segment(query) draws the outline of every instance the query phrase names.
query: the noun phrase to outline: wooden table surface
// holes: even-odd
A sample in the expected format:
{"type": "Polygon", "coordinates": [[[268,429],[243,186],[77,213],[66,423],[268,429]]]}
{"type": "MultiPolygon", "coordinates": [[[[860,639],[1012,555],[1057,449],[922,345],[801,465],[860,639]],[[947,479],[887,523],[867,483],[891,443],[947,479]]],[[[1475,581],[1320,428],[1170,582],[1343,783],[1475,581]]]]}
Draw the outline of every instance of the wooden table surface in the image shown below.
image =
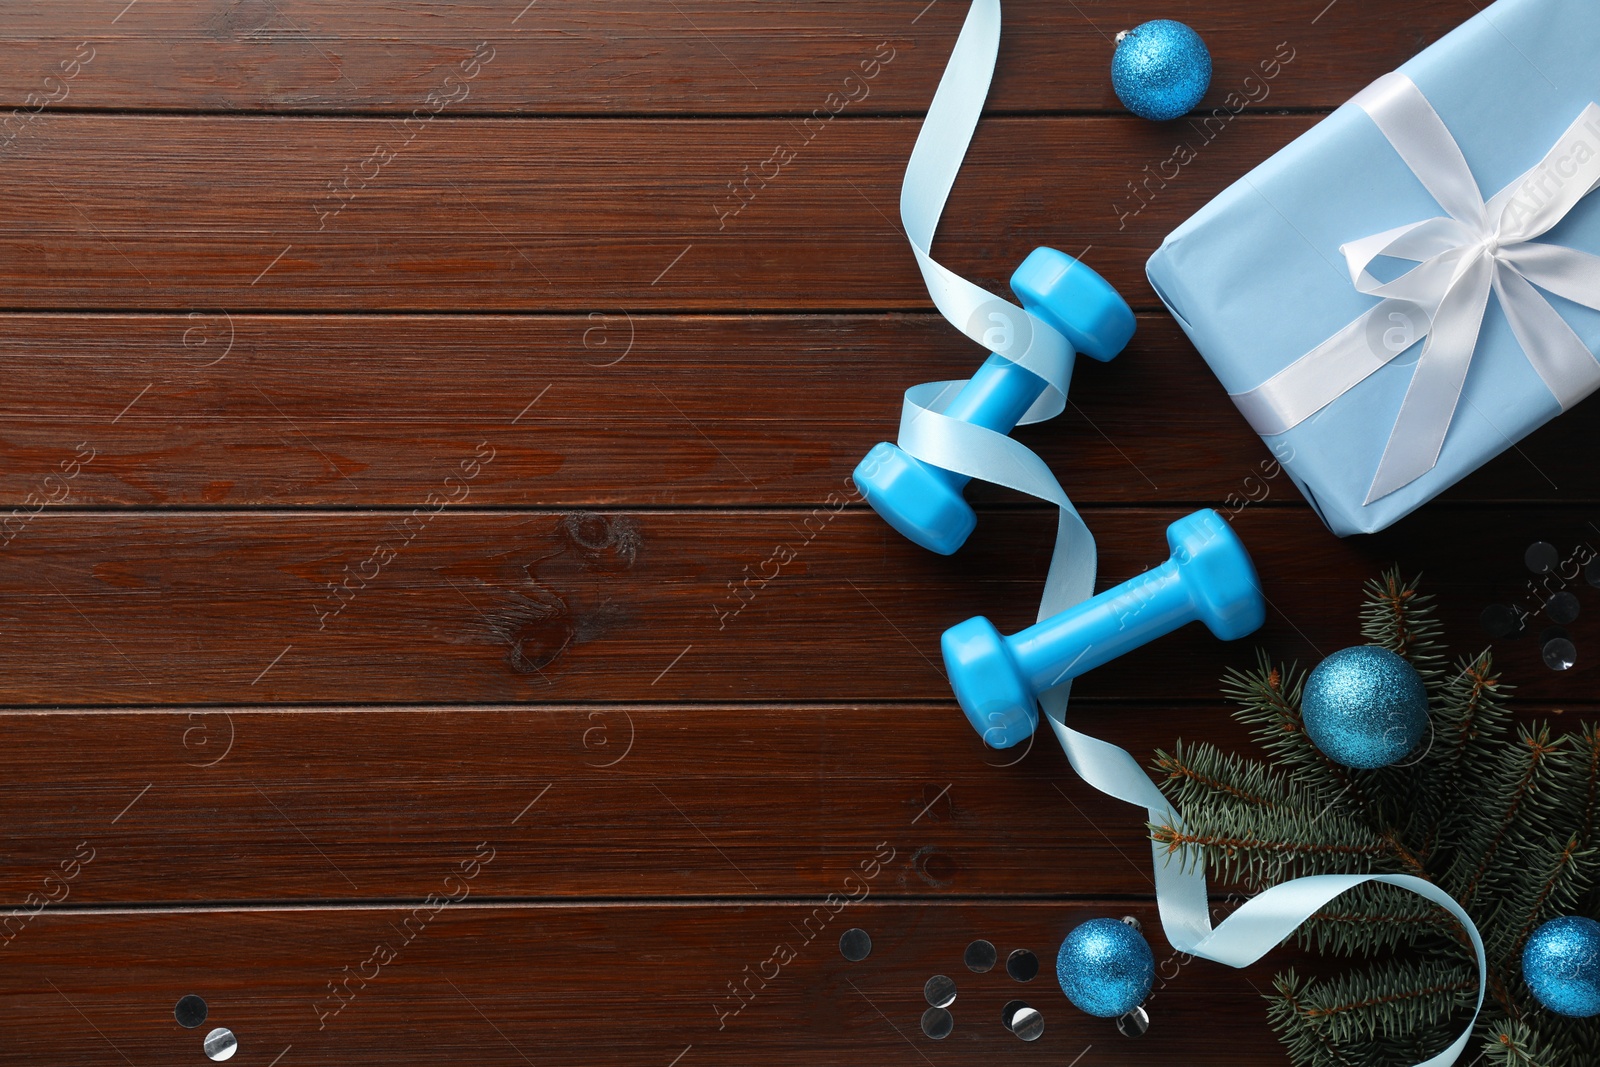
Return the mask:
{"type": "MultiPolygon", "coordinates": [[[[1052,539],[1054,512],[981,485],[979,531],[952,559],[916,550],[853,498],[847,477],[863,451],[893,433],[907,385],[968,374],[981,355],[933,312],[896,217],[901,170],[966,10],[957,0],[436,0],[60,0],[0,5],[0,154],[7,192],[0,246],[0,501],[11,514],[0,537],[1,1064],[199,1063],[207,1029],[232,1028],[241,1065],[402,1064],[1262,1064],[1283,1062],[1258,996],[1288,954],[1244,973],[1174,958],[1155,917],[1141,816],[1079,783],[1048,738],[1019,758],[986,751],[951,701],[936,651],[943,628],[979,612],[1008,630],[1031,621],[1052,539]],[[1162,964],[1148,1036],[1133,1040],[1069,1007],[1051,980],[1055,946],[1078,920],[1138,915],[1162,964]],[[955,1032],[941,1043],[922,1036],[923,981],[939,972],[956,978],[955,1032]],[[962,966],[975,937],[1043,961],[1032,983],[962,966]],[[1045,1037],[1026,1045],[1000,1027],[1011,998],[1043,1011],[1045,1037]],[[203,1028],[178,1027],[173,1004],[188,993],[210,1004],[203,1028]],[[872,935],[868,959],[843,960],[837,938],[853,926],[872,935]]],[[[936,249],[945,264],[996,291],[1036,244],[1083,254],[1141,310],[1139,336],[1112,364],[1080,363],[1067,414],[1017,435],[1050,462],[1098,535],[1105,587],[1163,558],[1165,524],[1200,505],[1224,509],[1254,553],[1273,608],[1259,637],[1229,646],[1192,627],[1088,676],[1076,690],[1075,723],[1146,758],[1179,737],[1242,740],[1217,697],[1217,677],[1261,647],[1302,663],[1354,642],[1359,583],[1392,561],[1427,574],[1460,649],[1488,642],[1477,616],[1492,601],[1534,601],[1522,552],[1544,539],[1565,555],[1600,540],[1595,403],[1562,417],[1387,534],[1339,542],[1322,528],[1154,298],[1141,267],[1164,233],[1354,92],[1474,13],[1475,0],[1172,0],[1009,0],[999,75],[936,249]],[[1186,19],[1210,42],[1216,71],[1206,112],[1240,92],[1254,102],[1211,126],[1145,123],[1119,110],[1109,87],[1110,34],[1158,15],[1186,19]],[[1133,195],[1183,141],[1196,158],[1133,195]]],[[[1531,637],[1497,646],[1525,714],[1591,715],[1598,609],[1572,625],[1578,667],[1550,672],[1531,637]]]]}

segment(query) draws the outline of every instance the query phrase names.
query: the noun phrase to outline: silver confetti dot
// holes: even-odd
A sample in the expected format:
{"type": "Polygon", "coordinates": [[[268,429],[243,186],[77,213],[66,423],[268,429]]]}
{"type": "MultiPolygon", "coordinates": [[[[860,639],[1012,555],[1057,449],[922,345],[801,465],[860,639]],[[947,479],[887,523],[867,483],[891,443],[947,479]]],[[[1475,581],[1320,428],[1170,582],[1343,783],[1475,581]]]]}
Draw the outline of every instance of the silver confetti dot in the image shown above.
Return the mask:
{"type": "Polygon", "coordinates": [[[1540,541],[1532,544],[1525,551],[1525,563],[1529,570],[1537,574],[1544,574],[1552,571],[1556,568],[1560,561],[1559,553],[1553,545],[1547,542],[1540,541]]]}
{"type": "Polygon", "coordinates": [[[1542,658],[1548,668],[1555,671],[1565,671],[1576,665],[1576,653],[1574,644],[1568,638],[1554,637],[1542,645],[1542,658]]]}
{"type": "Polygon", "coordinates": [[[220,1027],[209,1032],[203,1040],[203,1051],[208,1058],[214,1061],[224,1061],[233,1057],[238,1048],[238,1042],[232,1031],[226,1028],[220,1027]]]}
{"type": "Polygon", "coordinates": [[[1037,956],[1031,951],[1024,949],[1016,949],[1008,955],[1006,963],[1007,973],[1018,982],[1029,982],[1037,975],[1039,968],[1037,956]]]}
{"type": "Polygon", "coordinates": [[[839,946],[842,957],[851,962],[858,962],[865,959],[870,954],[872,947],[870,935],[862,928],[853,928],[844,932],[840,937],[839,946]]]}
{"type": "Polygon", "coordinates": [[[1518,637],[1527,629],[1521,612],[1510,604],[1497,603],[1486,606],[1480,614],[1480,623],[1492,638],[1505,639],[1518,637]]]}
{"type": "Polygon", "coordinates": [[[1044,1032],[1044,1021],[1041,1013],[1030,1006],[1025,1006],[1013,1015],[1009,1027],[1014,1034],[1023,1041],[1030,1042],[1038,1040],[1044,1032]]]}
{"type": "Polygon", "coordinates": [[[986,940],[981,939],[972,941],[967,947],[964,954],[964,962],[968,969],[975,973],[983,973],[992,969],[997,961],[997,951],[994,945],[986,940]]]}
{"type": "Polygon", "coordinates": [[[941,1040],[948,1036],[953,1030],[953,1017],[950,1012],[942,1008],[930,1007],[923,1014],[921,1020],[921,1026],[924,1033],[928,1038],[935,1040],[941,1040]]]}
{"type": "Polygon", "coordinates": [[[957,990],[954,980],[944,975],[934,975],[927,980],[924,987],[924,996],[929,1005],[936,1008],[946,1008],[956,1000],[957,990]]]}
{"type": "Polygon", "coordinates": [[[1126,1037],[1141,1037],[1148,1031],[1150,1024],[1150,1019],[1145,1009],[1141,1006],[1134,1009],[1118,1018],[1116,1024],[1118,1031],[1126,1037]]]}
{"type": "Polygon", "coordinates": [[[207,1016],[208,1008],[204,999],[198,995],[190,994],[182,997],[176,1004],[174,1011],[175,1020],[183,1027],[192,1029],[202,1024],[207,1016]]]}
{"type": "Polygon", "coordinates": [[[1580,604],[1576,596],[1569,592],[1562,591],[1556,593],[1550,597],[1545,606],[1545,611],[1550,620],[1556,623],[1566,625],[1576,620],[1580,612],[1580,604]]]}

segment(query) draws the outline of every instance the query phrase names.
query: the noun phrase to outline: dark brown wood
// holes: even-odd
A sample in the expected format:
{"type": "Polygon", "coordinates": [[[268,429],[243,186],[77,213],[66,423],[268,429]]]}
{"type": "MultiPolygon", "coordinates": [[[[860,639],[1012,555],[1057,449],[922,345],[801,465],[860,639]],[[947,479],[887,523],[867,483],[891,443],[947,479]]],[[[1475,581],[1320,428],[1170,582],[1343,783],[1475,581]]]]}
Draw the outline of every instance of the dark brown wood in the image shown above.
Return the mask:
{"type": "Polygon", "coordinates": [[[0,1049],[0,1064],[200,1061],[200,1038],[211,1026],[229,1026],[241,1041],[238,1062],[389,1064],[463,1062],[510,1067],[549,1063],[728,1064],[1039,1062],[1136,1065],[1182,1062],[1220,1067],[1280,1061],[1260,1013],[1273,964],[1243,972],[1174,956],[1159,934],[1154,907],[1142,902],[1096,900],[932,906],[876,903],[875,888],[905,859],[898,853],[873,881],[842,882],[832,906],[820,898],[785,905],[689,903],[664,906],[475,906],[475,899],[493,894],[502,863],[526,849],[514,828],[491,822],[436,858],[437,894],[468,892],[461,903],[417,910],[398,907],[75,914],[46,910],[11,942],[0,976],[0,1003],[19,1021],[0,1049]],[[1138,1041],[1072,1008],[1054,987],[1052,968],[1059,939],[1080,920],[1127,914],[1140,918],[1165,977],[1149,1004],[1154,1027],[1138,1041]],[[1012,980],[1003,968],[972,975],[961,963],[964,946],[976,938],[1036,953],[1041,973],[1025,985],[1012,980]],[[922,1036],[923,982],[938,972],[956,979],[955,1031],[939,1045],[922,1036]],[[1046,1018],[1043,1038],[1028,1045],[1001,1028],[1002,1007],[1014,998],[1036,1005],[1046,1018]],[[173,1020],[173,1004],[190,992],[206,998],[211,1015],[201,1030],[183,1031],[173,1020]],[[853,925],[870,932],[873,954],[858,964],[841,959],[837,938],[853,925]],[[495,857],[472,880],[445,882],[486,840],[495,857]]]}
{"type": "MultiPolygon", "coordinates": [[[[794,510],[525,513],[450,509],[449,469],[439,472],[438,509],[365,513],[43,513],[21,527],[0,556],[0,702],[18,706],[202,703],[391,703],[949,700],[937,644],[944,628],[982,613],[1010,632],[1032,621],[1053,538],[1055,514],[1036,508],[985,510],[970,544],[955,558],[938,557],[910,546],[865,508],[794,510]]],[[[1258,643],[1282,658],[1308,662],[1360,639],[1354,619],[1361,582],[1392,562],[1426,573],[1463,648],[1485,641],[1475,619],[1490,600],[1524,596],[1522,550],[1538,534],[1571,549],[1598,536],[1582,512],[1522,510],[1514,523],[1492,510],[1438,506],[1377,537],[1337,541],[1302,507],[1267,503],[1241,509],[1235,525],[1253,553],[1271,607],[1265,629],[1245,643],[1226,645],[1195,624],[1082,678],[1077,700],[1213,700],[1224,667],[1249,662],[1258,643]]],[[[1106,588],[1166,559],[1164,528],[1182,509],[1094,509],[1087,514],[1100,544],[1100,584],[1106,588]]],[[[1590,660],[1561,675],[1542,668],[1532,640],[1511,645],[1521,693],[1534,700],[1586,699],[1590,660]]],[[[1572,628],[1580,645],[1593,633],[1593,612],[1572,628]]]]}
{"type": "MultiPolygon", "coordinates": [[[[66,843],[92,837],[101,857],[70,892],[73,905],[420,898],[437,888],[439,858],[492,823],[515,823],[526,848],[498,860],[492,896],[501,898],[786,897],[830,892],[882,840],[906,859],[873,893],[900,898],[1151,893],[1149,848],[1140,845],[1144,815],[1077,782],[1051,735],[1004,754],[984,749],[955,707],[940,705],[433,708],[397,710],[232,709],[6,715],[0,779],[45,778],[0,794],[0,816],[7,828],[7,865],[0,877],[0,906],[23,907],[66,843]]],[[[1077,727],[1138,748],[1182,736],[1245,740],[1221,708],[1093,708],[1078,714],[1077,727]]]]}
{"type": "MultiPolygon", "coordinates": [[[[616,311],[554,316],[284,317],[195,312],[181,315],[16,315],[1,319],[0,504],[9,510],[42,498],[63,506],[419,505],[480,441],[493,441],[497,457],[471,482],[469,503],[488,506],[824,504],[874,442],[895,436],[903,390],[919,381],[965,377],[983,354],[936,315],[636,316],[616,311]],[[73,479],[43,484],[82,443],[94,451],[73,479]]],[[[1187,501],[1233,508],[1269,493],[1278,502],[1299,499],[1169,316],[1148,314],[1129,349],[1110,365],[1082,359],[1075,372],[1071,407],[1051,423],[1021,429],[1015,436],[1040,452],[1081,505],[1187,501]]],[[[1447,494],[1452,501],[1600,501],[1600,472],[1583,445],[1600,434],[1600,405],[1586,404],[1546,427],[1447,494]]],[[[968,491],[973,500],[1005,501],[1007,494],[979,484],[968,491]]]]}
{"type": "MultiPolygon", "coordinates": [[[[967,6],[918,0],[622,3],[63,0],[8,8],[0,25],[0,156],[9,195],[0,249],[0,948],[1,1064],[197,1061],[204,1029],[233,1027],[243,1064],[707,1064],[1016,1063],[1257,1065],[1282,1062],[1259,997],[1292,953],[1242,972],[1173,955],[1154,911],[1142,817],[1076,779],[1048,733],[1022,754],[985,751],[949,696],[937,648],[943,628],[981,612],[1009,631],[1031,622],[1054,531],[1053,511],[978,485],[979,531],[955,558],[918,551],[851,497],[847,476],[865,447],[892,436],[907,385],[970,373],[979,353],[934,315],[896,218],[903,166],[967,6]],[[1067,1007],[1049,971],[1062,933],[1083,917],[1137,915],[1160,961],[1151,1034],[1133,1041],[1067,1007]],[[1038,953],[1042,973],[1027,986],[960,965],[974,937],[1038,953]],[[956,1032],[939,1044],[921,1036],[922,982],[937,972],[957,978],[956,1032]],[[1000,1029],[1001,1004],[1017,996],[1044,1011],[1046,1037],[1029,1046],[1000,1029]],[[210,1001],[206,1028],[179,1029],[172,1005],[190,992],[210,1001]],[[848,925],[871,931],[873,956],[848,965],[835,946],[848,925]],[[398,957],[335,996],[329,988],[403,941],[398,957]]],[[[1238,176],[1477,9],[1464,0],[1148,5],[1126,0],[1010,0],[1000,73],[934,252],[953,269],[995,290],[1039,243],[1083,256],[1144,311],[1138,339],[1114,364],[1082,363],[1066,415],[1017,434],[1057,470],[1098,536],[1102,588],[1162,560],[1165,524],[1199,505],[1223,509],[1252,550],[1272,607],[1261,634],[1224,645],[1193,625],[1081,680],[1072,722],[1145,760],[1177,739],[1245,742],[1218,699],[1218,675],[1266,651],[1305,664],[1355,641],[1359,583],[1392,561],[1425,574],[1460,651],[1489,643],[1477,616],[1495,601],[1538,611],[1558,589],[1579,593],[1576,670],[1550,672],[1534,636],[1493,642],[1524,719],[1591,720],[1599,614],[1576,560],[1600,543],[1594,403],[1566,415],[1383,536],[1338,541],[1324,531],[1156,302],[1142,264],[1166,233],[1238,176]],[[1209,39],[1217,74],[1194,120],[1150,125],[1120,111],[1107,84],[1111,33],[1158,15],[1186,19],[1209,39]],[[1522,553],[1543,538],[1564,558],[1555,575],[1530,579],[1522,553]],[[1181,141],[1198,150],[1176,179],[1158,176],[1181,141]]]]}
{"type": "MultiPolygon", "coordinates": [[[[17,5],[0,38],[0,104],[22,108],[32,92],[62,108],[411,111],[481,42],[491,43],[494,56],[463,97],[449,85],[451,111],[526,113],[809,113],[834,92],[854,95],[853,114],[925,109],[967,6],[918,0],[836,0],[740,5],[697,0],[668,4],[606,0],[528,6],[527,0],[474,0],[431,6],[387,0],[344,6],[305,0],[162,0],[119,13],[120,5],[84,0],[59,0],[48,5],[17,5]],[[843,81],[887,41],[895,58],[862,88],[843,81]],[[94,57],[63,90],[44,83],[86,41],[94,57]]],[[[1332,107],[1461,21],[1472,10],[1460,0],[1427,0],[1400,5],[1345,3],[1320,15],[1312,3],[1269,8],[1236,0],[1181,5],[1159,12],[1133,0],[1063,4],[1042,0],[1011,0],[1004,8],[1006,32],[990,105],[1000,111],[1115,109],[1108,72],[1114,34],[1159,14],[1187,19],[1209,40],[1214,58],[1213,89],[1203,106],[1222,106],[1231,92],[1259,107],[1332,107]],[[1273,79],[1262,81],[1263,67],[1286,40],[1295,58],[1273,79]]]]}
{"type": "MultiPolygon", "coordinates": [[[[905,309],[931,306],[897,219],[900,179],[921,120],[864,118],[833,122],[806,143],[809,130],[799,119],[649,120],[321,119],[59,114],[16,141],[6,160],[10,213],[0,240],[0,285],[10,308],[131,308],[206,312],[297,309],[553,311],[905,309]],[[761,169],[777,146],[788,146],[793,160],[761,169]]],[[[1316,116],[1240,115],[1207,140],[1199,126],[1174,129],[1126,116],[990,120],[980,130],[951,200],[935,251],[949,266],[989,287],[1002,287],[1026,253],[1045,242],[1082,256],[1136,305],[1156,305],[1142,266],[1164,235],[1233,180],[1309,127],[1316,116]],[[1165,188],[1141,169],[1166,161],[1184,136],[1199,153],[1165,188]]]]}
{"type": "MultiPolygon", "coordinates": [[[[42,881],[81,840],[96,856],[64,900],[75,907],[200,905],[204,903],[419,899],[438,888],[440,858],[495,824],[514,824],[523,847],[498,858],[490,895],[497,899],[785,898],[829,893],[883,840],[905,860],[873,887],[874,898],[920,900],[1151,894],[1151,856],[1142,840],[1145,814],[1095,791],[1075,777],[1051,734],[1006,753],[984,749],[955,706],[941,705],[567,706],[397,709],[217,709],[3,714],[0,780],[17,784],[0,792],[0,819],[6,827],[6,865],[0,872],[0,941],[6,908],[27,910],[42,881]]],[[[1143,763],[1181,737],[1249,750],[1249,738],[1224,707],[1085,704],[1073,710],[1075,728],[1128,748],[1143,763]]],[[[1595,712],[1592,704],[1578,713],[1530,706],[1522,717],[1564,723],[1595,712]]]]}

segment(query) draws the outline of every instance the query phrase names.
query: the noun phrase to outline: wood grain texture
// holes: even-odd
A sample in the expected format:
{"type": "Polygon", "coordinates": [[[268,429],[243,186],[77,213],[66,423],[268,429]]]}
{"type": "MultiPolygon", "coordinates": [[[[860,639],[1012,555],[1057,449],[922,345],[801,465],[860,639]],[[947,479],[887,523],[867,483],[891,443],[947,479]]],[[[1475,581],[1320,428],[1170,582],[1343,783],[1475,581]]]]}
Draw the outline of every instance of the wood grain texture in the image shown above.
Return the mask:
{"type": "MultiPolygon", "coordinates": [[[[212,901],[408,900],[438,889],[440,857],[498,825],[515,825],[524,848],[497,860],[492,895],[499,898],[788,897],[831,893],[884,840],[905,860],[873,886],[878,898],[1150,895],[1148,850],[1136,847],[1144,816],[1075,782],[1051,737],[1008,753],[989,752],[952,705],[699,706],[567,706],[378,710],[254,709],[6,715],[0,780],[16,781],[49,766],[50,781],[0,791],[0,815],[7,827],[7,866],[0,874],[0,906],[23,908],[42,877],[80,840],[91,839],[98,856],[67,898],[76,906],[196,904],[212,901]],[[900,739],[891,751],[879,742],[886,731],[900,739]]],[[[1086,709],[1078,727],[1136,746],[1155,736],[1240,737],[1223,709],[1086,709]]]]}
{"type": "MultiPolygon", "coordinates": [[[[1006,753],[986,749],[952,703],[922,705],[605,705],[387,709],[246,708],[1,714],[0,817],[6,827],[6,863],[0,870],[0,941],[7,909],[26,914],[46,877],[85,840],[95,857],[64,899],[74,907],[191,907],[213,902],[417,901],[438,888],[440,860],[497,825],[514,825],[522,848],[497,859],[491,898],[642,900],[729,897],[758,901],[831,893],[883,841],[904,860],[873,886],[874,899],[919,900],[1151,896],[1149,850],[1140,844],[1145,814],[1089,788],[1072,774],[1050,734],[1006,753]]],[[[1081,704],[1073,711],[1074,728],[1125,747],[1143,764],[1181,737],[1252,752],[1249,737],[1221,705],[1081,704]]],[[[1568,723],[1597,713],[1592,703],[1580,709],[1521,708],[1522,720],[1568,723]]]]}
{"type": "MultiPolygon", "coordinates": [[[[337,5],[307,0],[176,0],[141,4],[119,16],[121,5],[90,0],[60,0],[49,5],[7,3],[0,47],[0,106],[26,107],[29,92],[49,99],[62,91],[42,83],[86,40],[95,54],[55,107],[208,110],[413,110],[479,42],[491,42],[495,57],[453,111],[519,113],[811,113],[833,92],[862,92],[842,82],[886,40],[896,56],[851,108],[856,113],[925,110],[965,13],[964,5],[920,0],[818,0],[740,5],[694,0],[671,4],[586,0],[558,5],[511,0],[404,3],[395,0],[337,5]]],[[[1229,92],[1242,92],[1264,107],[1332,107],[1472,14],[1466,0],[1426,0],[1399,5],[1345,3],[1332,10],[1298,0],[1271,8],[1236,0],[1179,0],[1160,14],[1188,21],[1213,43],[1214,88],[1202,106],[1222,106],[1229,92]],[[1296,58],[1261,91],[1259,65],[1289,40],[1296,58]]],[[[1006,5],[1001,63],[989,101],[995,111],[1117,109],[1108,74],[1113,34],[1154,16],[1150,8],[1132,0],[1014,0],[1006,5]]]]}
{"type": "Polygon", "coordinates": [[[904,858],[897,855],[875,881],[857,880],[842,893],[869,894],[857,903],[715,904],[701,902],[664,906],[475,906],[478,894],[492,894],[500,865],[523,848],[512,829],[489,827],[437,858],[438,895],[470,891],[461,903],[416,910],[402,907],[91,914],[46,911],[10,944],[0,978],[0,1006],[29,1023],[0,1046],[0,1064],[137,1062],[200,1062],[200,1036],[214,1024],[231,1027],[240,1039],[240,1064],[327,1063],[467,1062],[518,1067],[533,1063],[727,1064],[906,1063],[1066,1063],[1081,1055],[1080,1067],[1182,1062],[1220,1067],[1277,1062],[1275,1045],[1259,1018],[1271,964],[1242,972],[1172,956],[1149,903],[1099,900],[1050,904],[992,903],[936,906],[877,903],[871,892],[904,858]],[[1159,1024],[1137,1041],[1119,1037],[1111,1022],[1079,1014],[1055,991],[1051,968],[1062,935],[1080,920],[1126,914],[1139,918],[1170,981],[1155,993],[1149,1010],[1159,1024]],[[1014,982],[1002,968],[974,975],[961,965],[964,946],[976,938],[1037,954],[1042,970],[1029,984],[1014,982]],[[924,981],[938,972],[957,980],[956,1030],[941,1044],[920,1035],[924,981]],[[1000,1028],[1002,1006],[1016,998],[1038,1006],[1047,1021],[1043,1038],[1027,1045],[1000,1028]],[[185,1032],[173,1020],[173,1004],[188,992],[205,996],[211,1012],[204,1028],[185,1032]],[[873,955],[852,965],[838,954],[838,936],[855,925],[873,937],[873,955]],[[495,856],[472,881],[441,885],[486,839],[495,856]],[[374,954],[381,943],[395,953],[387,964],[374,954]],[[1208,1032],[1226,1040],[1195,1041],[1208,1032]]]}
{"type": "MultiPolygon", "coordinates": [[[[918,551],[852,498],[847,476],[866,447],[892,435],[906,386],[969,374],[978,354],[933,313],[896,218],[902,169],[966,8],[923,0],[571,1],[64,0],[0,4],[0,159],[9,192],[0,252],[0,903],[0,1064],[197,1062],[204,1029],[233,1027],[242,1065],[353,1064],[1006,1064],[1281,1064],[1259,997],[1291,952],[1244,972],[1177,958],[1159,931],[1139,813],[1077,781],[1048,735],[1022,753],[986,751],[951,700],[937,651],[943,628],[978,613],[1010,632],[1033,620],[1055,515],[978,485],[979,531],[953,559],[918,551]],[[1150,1035],[1132,1041],[1068,1007],[1050,977],[1056,944],[1077,920],[1135,914],[1161,961],[1150,1035]],[[960,951],[975,937],[1037,952],[1044,969],[1030,985],[963,969],[960,951]],[[957,978],[956,1032],[941,1044],[921,1036],[922,982],[937,972],[957,978]],[[1046,1037],[1029,1046],[1000,1029],[1001,1005],[1017,996],[1044,1011],[1046,1037]],[[871,931],[873,956],[848,965],[835,946],[847,925],[871,931]],[[211,1003],[206,1028],[178,1028],[172,1005],[189,992],[211,1003]]],[[[1132,0],[1009,0],[1001,69],[934,253],[992,290],[1040,243],[1083,256],[1144,311],[1137,340],[1114,364],[1081,364],[1067,414],[1017,434],[1058,472],[1098,536],[1102,588],[1161,561],[1165,524],[1202,504],[1224,510],[1254,554],[1273,607],[1260,635],[1228,645],[1191,626],[1081,680],[1073,723],[1146,759],[1179,737],[1242,744],[1216,680],[1263,649],[1303,664],[1355,641],[1358,583],[1391,562],[1425,573],[1459,651],[1488,643],[1477,616],[1492,601],[1538,611],[1555,591],[1578,592],[1577,669],[1549,672],[1535,635],[1493,643],[1526,718],[1590,721],[1599,616],[1575,559],[1600,540],[1593,403],[1562,417],[1385,535],[1337,541],[1322,528],[1154,298],[1142,264],[1166,233],[1240,175],[1477,9],[1469,0],[1182,1],[1157,12],[1132,0]],[[1111,33],[1157,15],[1190,21],[1211,43],[1214,89],[1192,121],[1149,125],[1120,111],[1107,84],[1111,33]],[[1522,552],[1542,538],[1564,557],[1555,575],[1529,577],[1522,552]],[[1197,152],[1173,179],[1159,173],[1181,142],[1197,152]]]]}
{"type": "MultiPolygon", "coordinates": [[[[498,451],[469,486],[471,504],[497,507],[822,505],[876,440],[895,437],[903,390],[915,382],[966,377],[982,353],[935,315],[638,316],[612,311],[550,316],[263,316],[200,312],[178,315],[14,315],[6,319],[0,350],[0,514],[45,499],[60,507],[240,507],[302,505],[416,506],[483,440],[498,451]],[[70,481],[58,477],[81,443],[93,453],[70,481]]],[[[1109,364],[1080,360],[1068,410],[1050,423],[1021,428],[1015,435],[1051,464],[1080,505],[1190,502],[1232,508],[1267,495],[1280,502],[1300,498],[1169,316],[1146,314],[1129,349],[1109,364]]],[[[1600,472],[1583,446],[1600,433],[1600,404],[1582,404],[1450,491],[1445,499],[1466,502],[1600,501],[1600,472]]],[[[977,502],[1013,499],[981,483],[967,494],[977,502]]]]}
{"type": "MultiPolygon", "coordinates": [[[[529,120],[152,116],[48,114],[6,154],[11,213],[0,239],[0,277],[5,307],[230,311],[305,309],[385,311],[883,310],[931,307],[898,221],[898,190],[920,119],[838,118],[816,128],[788,118],[736,120],[529,120]],[[778,147],[791,154],[763,169],[778,147]]],[[[1137,306],[1155,306],[1143,264],[1164,235],[1233,180],[1312,125],[1317,116],[1241,115],[1209,131],[1182,122],[1176,130],[1126,116],[992,119],[979,131],[951,199],[936,252],[949,267],[992,289],[1002,289],[1019,262],[1040,243],[1082,256],[1137,306]],[[1186,136],[1198,156],[1166,183],[1154,170],[1186,136]]],[[[1349,284],[1330,263],[1329,284],[1349,284]]]]}
{"type": "MultiPolygon", "coordinates": [[[[1036,508],[984,511],[973,539],[954,559],[912,550],[867,509],[525,513],[450,509],[442,472],[437,508],[369,513],[41,513],[19,531],[0,557],[0,702],[13,706],[160,704],[763,701],[948,701],[938,649],[941,631],[970,615],[988,615],[1007,633],[1032,622],[1051,544],[1055,515],[1036,508]]],[[[1533,530],[1567,546],[1595,538],[1582,512],[1524,510],[1513,524],[1493,510],[1435,507],[1376,537],[1335,542],[1304,507],[1245,507],[1234,520],[1256,563],[1270,604],[1266,626],[1246,642],[1228,646],[1193,624],[1080,680],[1077,700],[1215,700],[1216,682],[1227,665],[1250,662],[1257,643],[1283,659],[1308,663],[1360,639],[1354,618],[1362,582],[1392,562],[1426,574],[1463,649],[1481,643],[1476,617],[1491,599],[1522,594],[1521,555],[1533,530]],[[1482,577],[1485,567],[1504,575],[1503,587],[1482,577]]],[[[1100,544],[1100,586],[1106,588],[1166,559],[1164,528],[1182,509],[1094,509],[1088,517],[1100,544]]],[[[1539,700],[1583,699],[1591,662],[1559,675],[1541,668],[1532,639],[1513,645],[1522,695],[1539,700]]],[[[1581,644],[1595,623],[1585,614],[1572,630],[1581,644]]]]}

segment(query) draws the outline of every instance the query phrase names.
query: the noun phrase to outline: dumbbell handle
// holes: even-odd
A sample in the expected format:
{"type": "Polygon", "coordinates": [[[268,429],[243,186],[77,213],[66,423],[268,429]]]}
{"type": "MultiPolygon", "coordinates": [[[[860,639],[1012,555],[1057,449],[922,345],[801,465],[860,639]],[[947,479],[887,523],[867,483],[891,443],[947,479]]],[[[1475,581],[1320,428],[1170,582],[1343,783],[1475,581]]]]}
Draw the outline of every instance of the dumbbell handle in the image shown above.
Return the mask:
{"type": "Polygon", "coordinates": [[[1180,576],[1177,561],[1171,560],[1004,639],[1018,667],[1035,692],[1042,692],[1102,665],[1199,617],[1180,576]],[[1063,649],[1080,650],[1069,662],[1062,663],[1063,649]]]}
{"type": "MultiPolygon", "coordinates": [[[[947,416],[1007,435],[1043,392],[1047,383],[1041,378],[999,354],[991,354],[942,413],[947,416]]],[[[958,492],[971,478],[926,464],[934,475],[958,492]]]]}

